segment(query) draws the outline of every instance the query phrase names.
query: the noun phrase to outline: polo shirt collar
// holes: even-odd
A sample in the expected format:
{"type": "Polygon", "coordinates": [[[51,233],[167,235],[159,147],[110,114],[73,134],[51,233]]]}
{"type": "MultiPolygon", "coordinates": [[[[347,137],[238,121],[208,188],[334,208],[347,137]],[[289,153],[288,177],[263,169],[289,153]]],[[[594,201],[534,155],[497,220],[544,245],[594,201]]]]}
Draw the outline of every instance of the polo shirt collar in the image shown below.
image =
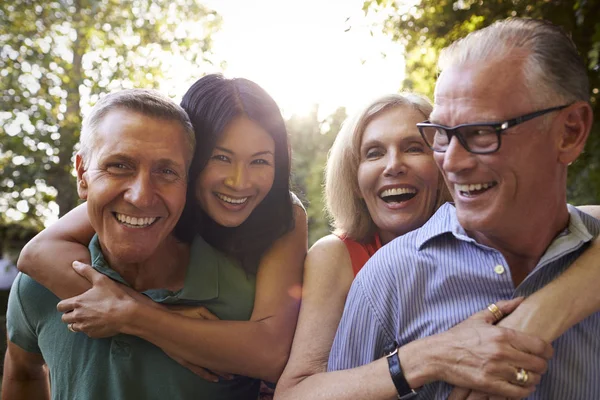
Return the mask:
{"type": "MultiPolygon", "coordinates": [[[[183,288],[175,292],[165,289],[152,289],[141,292],[156,302],[169,304],[184,301],[204,301],[217,298],[219,294],[219,266],[225,262],[232,262],[221,253],[208,244],[200,236],[196,236],[191,246],[190,257],[183,288]]],[[[98,235],[94,235],[89,245],[93,268],[114,280],[127,286],[131,287],[118,272],[112,269],[106,261],[101,251],[98,235]]]]}

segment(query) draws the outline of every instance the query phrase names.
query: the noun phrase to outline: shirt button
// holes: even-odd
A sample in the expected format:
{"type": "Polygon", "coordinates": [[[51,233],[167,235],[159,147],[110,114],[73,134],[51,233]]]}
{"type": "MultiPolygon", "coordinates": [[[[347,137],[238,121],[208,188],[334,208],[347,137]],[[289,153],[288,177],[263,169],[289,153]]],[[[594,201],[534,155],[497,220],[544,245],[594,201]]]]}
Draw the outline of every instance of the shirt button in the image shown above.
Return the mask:
{"type": "Polygon", "coordinates": [[[503,274],[505,271],[505,270],[504,266],[500,265],[496,265],[494,268],[494,272],[498,274],[499,275],[503,274]]]}

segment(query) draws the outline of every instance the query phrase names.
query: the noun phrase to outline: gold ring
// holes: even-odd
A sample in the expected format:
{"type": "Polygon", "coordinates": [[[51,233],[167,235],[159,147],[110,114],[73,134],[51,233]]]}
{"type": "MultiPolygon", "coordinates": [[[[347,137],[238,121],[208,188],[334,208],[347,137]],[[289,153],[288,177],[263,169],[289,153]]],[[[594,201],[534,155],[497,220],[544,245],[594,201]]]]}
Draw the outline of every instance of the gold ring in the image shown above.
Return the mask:
{"type": "Polygon", "coordinates": [[[487,306],[487,308],[493,315],[495,319],[495,322],[497,322],[504,318],[504,316],[503,312],[499,309],[495,303],[491,303],[491,304],[487,306]]]}
{"type": "Polygon", "coordinates": [[[69,331],[73,332],[74,333],[78,332],[73,328],[73,324],[75,323],[69,323],[67,326],[69,331]]]}
{"type": "Polygon", "coordinates": [[[522,368],[521,368],[517,370],[516,375],[516,380],[519,385],[523,386],[527,383],[529,378],[528,373],[527,371],[522,368]]]}

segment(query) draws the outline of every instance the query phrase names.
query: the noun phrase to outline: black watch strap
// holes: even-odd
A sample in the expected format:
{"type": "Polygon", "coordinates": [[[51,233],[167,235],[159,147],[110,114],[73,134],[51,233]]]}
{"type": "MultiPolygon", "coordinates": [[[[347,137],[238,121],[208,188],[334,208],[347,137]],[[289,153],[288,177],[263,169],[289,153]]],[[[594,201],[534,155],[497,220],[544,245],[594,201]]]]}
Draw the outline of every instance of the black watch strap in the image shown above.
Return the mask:
{"type": "Polygon", "coordinates": [[[416,396],[417,392],[415,390],[411,389],[402,371],[398,354],[398,350],[397,343],[393,342],[392,346],[388,349],[386,357],[388,362],[389,370],[392,380],[396,388],[399,400],[407,400],[412,398],[416,396]]]}

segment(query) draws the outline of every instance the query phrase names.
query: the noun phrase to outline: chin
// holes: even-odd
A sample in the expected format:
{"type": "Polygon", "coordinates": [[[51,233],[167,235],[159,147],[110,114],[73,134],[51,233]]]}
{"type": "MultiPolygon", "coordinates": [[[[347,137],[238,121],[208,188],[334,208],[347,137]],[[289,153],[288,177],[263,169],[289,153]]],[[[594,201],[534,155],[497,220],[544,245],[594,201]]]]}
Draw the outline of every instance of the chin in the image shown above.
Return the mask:
{"type": "Polygon", "coordinates": [[[215,222],[216,222],[220,225],[227,228],[235,228],[239,226],[245,222],[247,218],[240,220],[236,218],[237,219],[216,219],[215,222]]]}

